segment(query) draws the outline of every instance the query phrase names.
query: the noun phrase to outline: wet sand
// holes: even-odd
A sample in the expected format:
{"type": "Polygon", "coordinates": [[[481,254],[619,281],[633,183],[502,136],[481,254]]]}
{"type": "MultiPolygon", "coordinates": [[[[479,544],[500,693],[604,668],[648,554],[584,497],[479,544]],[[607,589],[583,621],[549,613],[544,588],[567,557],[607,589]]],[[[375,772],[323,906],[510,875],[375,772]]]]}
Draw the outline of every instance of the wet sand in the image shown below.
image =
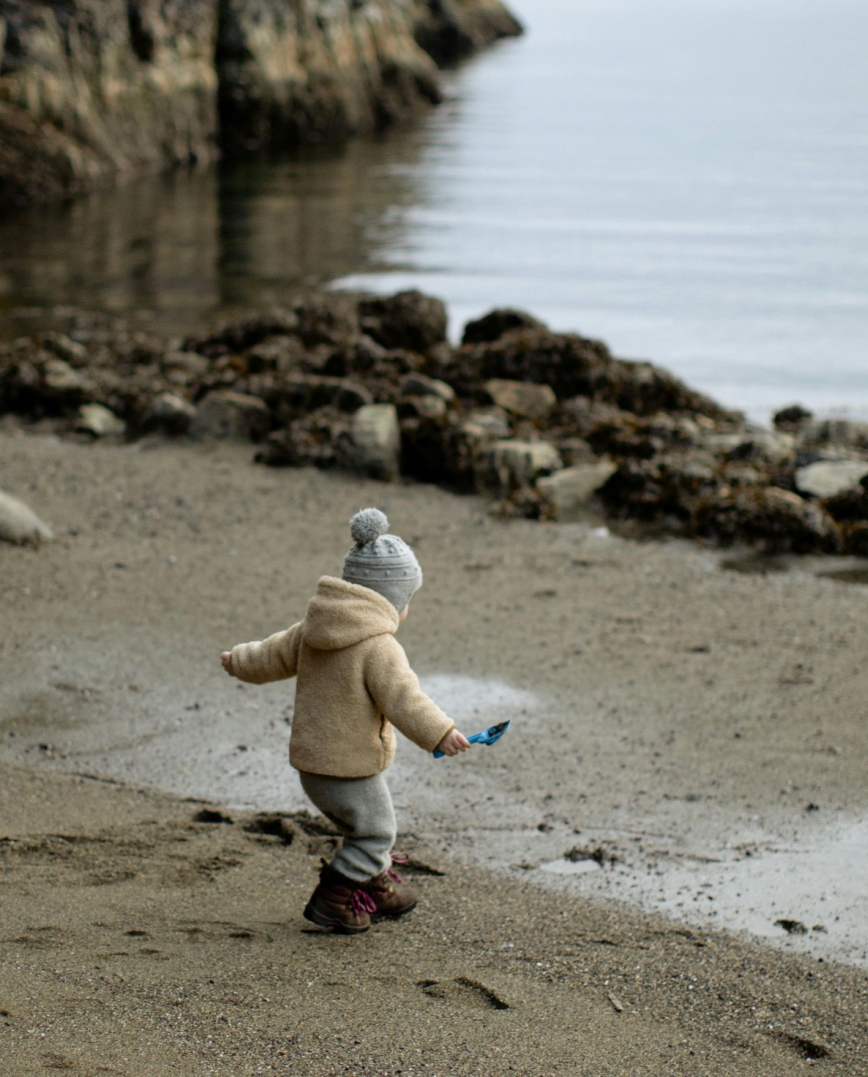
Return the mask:
{"type": "Polygon", "coordinates": [[[252,465],[250,446],[83,445],[8,430],[0,436],[4,489],[26,500],[55,528],[58,541],[37,551],[2,546],[0,672],[0,836],[4,853],[1,1018],[16,1075],[62,1068],[123,1073],[444,1074],[783,1074],[821,1065],[829,1073],[868,1073],[865,887],[855,877],[868,803],[864,709],[868,676],[860,659],[868,608],[865,588],[797,574],[748,575],[721,570],[716,554],[678,543],[633,543],[611,536],[594,521],[552,525],[491,519],[482,500],[411,485],[388,486],[313,471],[271,471],[252,465]],[[300,616],[320,574],[339,572],[351,513],[368,502],[386,508],[395,530],[415,545],[426,577],[400,638],[428,688],[470,733],[502,715],[515,719],[507,738],[456,761],[435,762],[404,742],[391,777],[405,848],[446,875],[414,872],[423,900],[407,920],[349,941],[308,932],[300,912],[330,838],[304,817],[284,828],[293,841],[245,830],[257,812],[299,812],[305,801],[285,759],[292,686],[242,687],[222,675],[216,655],[227,645],[275,630],[300,616]],[[192,797],[219,805],[232,823],[196,822],[192,797]],[[800,923],[806,932],[789,934],[777,920],[800,923]]]}

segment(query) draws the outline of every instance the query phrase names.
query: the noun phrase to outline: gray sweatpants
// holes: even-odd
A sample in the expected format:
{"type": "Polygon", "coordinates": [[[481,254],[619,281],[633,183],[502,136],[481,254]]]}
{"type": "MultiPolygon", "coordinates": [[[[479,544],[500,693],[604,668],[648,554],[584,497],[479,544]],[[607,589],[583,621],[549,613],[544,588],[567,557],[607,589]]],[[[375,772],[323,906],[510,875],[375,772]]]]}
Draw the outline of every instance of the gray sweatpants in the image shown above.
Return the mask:
{"type": "Polygon", "coordinates": [[[343,836],[342,847],[332,863],[334,868],[347,878],[357,882],[365,882],[391,867],[391,851],[397,835],[397,824],[390,792],[383,773],[366,778],[356,779],[335,778],[299,772],[302,787],[312,802],[339,830],[343,836]]]}

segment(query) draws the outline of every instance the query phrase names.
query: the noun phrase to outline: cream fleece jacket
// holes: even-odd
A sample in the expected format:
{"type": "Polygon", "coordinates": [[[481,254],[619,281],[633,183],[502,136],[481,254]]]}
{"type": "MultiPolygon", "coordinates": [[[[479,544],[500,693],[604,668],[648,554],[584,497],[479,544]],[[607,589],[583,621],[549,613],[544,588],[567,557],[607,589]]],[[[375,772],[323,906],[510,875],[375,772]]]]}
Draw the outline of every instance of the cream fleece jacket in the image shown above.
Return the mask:
{"type": "Polygon", "coordinates": [[[332,777],[361,778],[377,774],[392,763],[396,747],[393,725],[425,751],[431,751],[456,726],[422,690],[403,649],[394,636],[399,624],[398,612],[388,600],[366,587],[324,575],[311,601],[304,620],[261,641],[237,645],[231,651],[231,672],[241,680],[257,684],[297,676],[296,702],[290,744],[290,764],[300,771],[332,777]]]}

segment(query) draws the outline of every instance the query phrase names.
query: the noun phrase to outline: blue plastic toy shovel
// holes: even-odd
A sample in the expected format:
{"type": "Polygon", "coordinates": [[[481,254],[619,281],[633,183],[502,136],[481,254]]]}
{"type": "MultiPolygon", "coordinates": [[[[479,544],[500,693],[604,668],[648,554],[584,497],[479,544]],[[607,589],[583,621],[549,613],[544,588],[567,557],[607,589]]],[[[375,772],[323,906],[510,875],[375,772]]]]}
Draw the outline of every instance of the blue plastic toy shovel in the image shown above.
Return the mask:
{"type": "MultiPolygon", "coordinates": [[[[501,723],[494,725],[479,733],[473,735],[467,738],[470,744],[475,744],[492,745],[502,737],[509,728],[512,721],[508,720],[501,723]]],[[[435,750],[433,754],[435,758],[443,758],[445,753],[439,750],[435,750]]]]}

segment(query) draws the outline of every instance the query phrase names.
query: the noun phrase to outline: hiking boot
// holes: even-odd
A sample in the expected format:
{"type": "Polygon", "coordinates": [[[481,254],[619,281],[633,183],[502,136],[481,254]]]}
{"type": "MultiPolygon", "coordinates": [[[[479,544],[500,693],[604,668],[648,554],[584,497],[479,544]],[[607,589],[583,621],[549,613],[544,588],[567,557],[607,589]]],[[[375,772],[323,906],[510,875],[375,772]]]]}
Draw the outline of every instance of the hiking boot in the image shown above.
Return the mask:
{"type": "Polygon", "coordinates": [[[361,885],[345,877],[323,861],[319,882],[304,910],[304,917],[317,925],[330,928],[337,933],[362,933],[370,927],[372,915],[378,910],[376,904],[361,885]]]}
{"type": "MultiPolygon", "coordinates": [[[[403,879],[391,868],[363,884],[362,889],[375,905],[375,910],[369,915],[372,921],[385,917],[397,918],[412,910],[417,905],[417,897],[413,890],[403,883],[403,879]]],[[[394,862],[404,862],[401,854],[392,857],[394,862]]]]}

